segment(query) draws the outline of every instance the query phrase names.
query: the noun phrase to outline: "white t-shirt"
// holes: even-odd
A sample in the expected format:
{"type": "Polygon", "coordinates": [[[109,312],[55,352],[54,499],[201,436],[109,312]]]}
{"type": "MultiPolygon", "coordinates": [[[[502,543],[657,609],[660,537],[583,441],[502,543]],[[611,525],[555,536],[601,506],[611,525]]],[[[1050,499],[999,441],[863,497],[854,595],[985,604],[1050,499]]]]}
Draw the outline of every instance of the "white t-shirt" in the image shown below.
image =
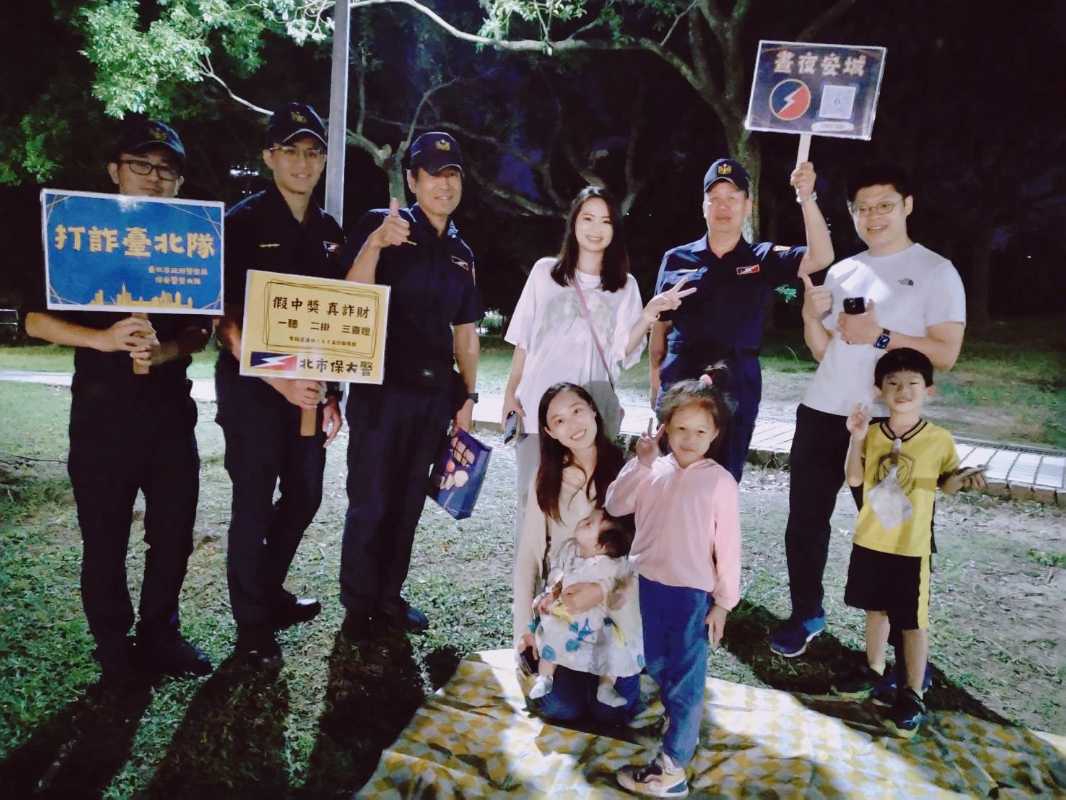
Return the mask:
{"type": "Polygon", "coordinates": [[[845,416],[851,413],[857,403],[866,403],[875,416],[887,416],[887,409],[875,399],[874,370],[876,362],[885,352],[868,344],[848,344],[835,334],[837,315],[843,311],[843,298],[860,297],[874,301],[875,315],[883,328],[912,337],[925,337],[929,327],[946,322],[966,322],[965,294],[961,278],[951,262],[916,242],[898,253],[877,257],[865,251],[831,266],[824,285],[833,291],[832,309],[821,322],[833,335],[803,399],[803,404],[818,411],[845,416]]]}
{"type": "Polygon", "coordinates": [[[512,316],[505,340],[526,350],[524,369],[516,394],[525,412],[524,428],[528,433],[536,432],[538,407],[543,394],[553,384],[564,381],[582,385],[589,391],[603,416],[609,436],[616,434],[620,424],[620,404],[610,384],[611,378],[617,382],[620,371],[639,362],[644,345],[643,341],[627,356],[625,349],[630,331],[642,315],[643,307],[636,279],[630,274],[623,288],[612,293],[601,289],[599,277],[576,272],[575,277],[580,283],[598,339],[611,368],[609,379],[582,311],[577,293],[573,286],[560,286],[549,274],[557,259],[544,257],[534,264],[512,316]]]}

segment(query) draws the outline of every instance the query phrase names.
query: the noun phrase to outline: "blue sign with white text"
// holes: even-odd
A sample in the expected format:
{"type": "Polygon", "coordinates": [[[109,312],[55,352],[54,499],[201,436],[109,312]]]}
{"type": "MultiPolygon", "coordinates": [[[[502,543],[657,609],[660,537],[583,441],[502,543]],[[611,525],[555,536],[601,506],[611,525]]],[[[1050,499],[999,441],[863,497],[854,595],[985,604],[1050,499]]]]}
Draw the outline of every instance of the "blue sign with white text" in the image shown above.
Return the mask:
{"type": "Polygon", "coordinates": [[[886,52],[886,48],[770,41],[760,41],[745,127],[752,130],[865,139],[871,139],[886,52]]]}
{"type": "Polygon", "coordinates": [[[41,196],[48,309],[54,310],[80,310],[222,315],[223,279],[223,203],[214,202],[78,192],[44,189],[41,196]]]}

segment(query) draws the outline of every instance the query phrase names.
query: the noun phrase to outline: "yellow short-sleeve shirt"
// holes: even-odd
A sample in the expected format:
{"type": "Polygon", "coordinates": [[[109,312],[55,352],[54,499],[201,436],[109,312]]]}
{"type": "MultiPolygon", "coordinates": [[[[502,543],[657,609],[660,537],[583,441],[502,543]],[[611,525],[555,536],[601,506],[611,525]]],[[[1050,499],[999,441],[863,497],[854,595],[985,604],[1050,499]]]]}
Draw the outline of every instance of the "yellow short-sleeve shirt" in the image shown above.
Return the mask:
{"type": "Polygon", "coordinates": [[[887,553],[912,556],[930,555],[933,510],[936,491],[941,477],[958,468],[959,460],[951,433],[923,419],[918,424],[901,436],[901,447],[897,457],[892,454],[895,437],[885,421],[870,428],[864,443],[864,503],[856,524],[854,543],[863,547],[887,553]],[[912,507],[911,516],[893,528],[885,527],[867,500],[869,492],[887,476],[894,463],[897,467],[897,478],[912,507]]]}

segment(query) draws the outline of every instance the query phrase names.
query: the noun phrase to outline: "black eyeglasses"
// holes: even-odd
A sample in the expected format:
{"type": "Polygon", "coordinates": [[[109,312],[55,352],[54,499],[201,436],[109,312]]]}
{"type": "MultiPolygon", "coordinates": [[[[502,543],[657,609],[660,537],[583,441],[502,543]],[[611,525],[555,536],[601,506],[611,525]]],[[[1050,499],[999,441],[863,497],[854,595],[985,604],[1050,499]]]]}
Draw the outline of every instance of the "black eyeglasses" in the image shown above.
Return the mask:
{"type": "Polygon", "coordinates": [[[119,160],[119,164],[128,166],[131,171],[135,174],[143,176],[149,176],[154,170],[161,181],[171,182],[176,180],[181,176],[180,172],[172,167],[165,164],[155,164],[149,161],[132,159],[119,160]]]}

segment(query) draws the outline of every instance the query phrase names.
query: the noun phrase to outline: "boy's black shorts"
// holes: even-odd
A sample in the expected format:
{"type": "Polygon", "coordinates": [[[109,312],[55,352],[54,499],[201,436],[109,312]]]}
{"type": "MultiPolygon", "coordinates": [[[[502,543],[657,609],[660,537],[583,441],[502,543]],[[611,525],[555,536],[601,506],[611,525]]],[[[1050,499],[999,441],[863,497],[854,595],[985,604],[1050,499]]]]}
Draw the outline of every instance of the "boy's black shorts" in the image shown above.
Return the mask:
{"type": "Polygon", "coordinates": [[[844,601],[849,606],[865,610],[887,612],[891,625],[901,630],[927,629],[928,623],[930,556],[908,556],[881,552],[853,544],[844,601]]]}

